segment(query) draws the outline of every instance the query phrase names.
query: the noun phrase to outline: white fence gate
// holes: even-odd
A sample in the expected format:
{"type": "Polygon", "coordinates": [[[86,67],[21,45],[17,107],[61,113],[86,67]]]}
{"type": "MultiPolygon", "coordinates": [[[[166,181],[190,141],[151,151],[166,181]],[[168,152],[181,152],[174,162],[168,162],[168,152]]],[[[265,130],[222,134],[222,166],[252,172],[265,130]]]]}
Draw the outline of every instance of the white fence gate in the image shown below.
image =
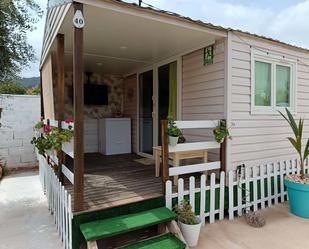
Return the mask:
{"type": "Polygon", "coordinates": [[[59,235],[63,243],[65,249],[72,249],[72,217],[73,219],[71,204],[71,196],[64,187],[59,180],[53,169],[49,166],[46,160],[42,155],[38,155],[39,167],[40,173],[39,173],[42,186],[47,198],[49,211],[54,217],[54,221],[56,225],[59,235]]]}
{"type": "MultiPolygon", "coordinates": [[[[242,168],[238,172],[234,170],[227,173],[221,172],[218,178],[214,172],[210,176],[210,182],[203,173],[200,177],[198,186],[196,186],[196,178],[193,176],[190,177],[187,184],[183,178],[178,178],[178,186],[174,186],[171,180],[166,181],[166,207],[172,209],[173,206],[180,203],[184,199],[188,200],[196,214],[205,222],[205,218],[209,217],[209,223],[214,223],[216,218],[220,220],[224,218],[225,211],[228,211],[229,219],[234,219],[235,213],[239,216],[242,216],[244,210],[251,210],[255,211],[277,203],[286,201],[288,198],[284,183],[284,176],[300,172],[300,166],[295,158],[292,160],[282,161],[254,167],[250,168],[242,168]]],[[[308,172],[308,159],[305,164],[305,171],[308,172]]]]}

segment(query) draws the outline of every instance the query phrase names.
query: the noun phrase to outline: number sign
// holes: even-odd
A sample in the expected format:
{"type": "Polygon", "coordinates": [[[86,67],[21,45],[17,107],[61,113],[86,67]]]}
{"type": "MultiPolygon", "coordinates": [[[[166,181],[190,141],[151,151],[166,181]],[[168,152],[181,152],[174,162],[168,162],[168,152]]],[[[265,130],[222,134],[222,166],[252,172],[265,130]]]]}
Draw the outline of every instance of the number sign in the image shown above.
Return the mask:
{"type": "Polygon", "coordinates": [[[81,11],[79,10],[77,10],[74,15],[73,19],[73,23],[76,28],[83,28],[85,25],[85,23],[83,15],[81,11]]]}

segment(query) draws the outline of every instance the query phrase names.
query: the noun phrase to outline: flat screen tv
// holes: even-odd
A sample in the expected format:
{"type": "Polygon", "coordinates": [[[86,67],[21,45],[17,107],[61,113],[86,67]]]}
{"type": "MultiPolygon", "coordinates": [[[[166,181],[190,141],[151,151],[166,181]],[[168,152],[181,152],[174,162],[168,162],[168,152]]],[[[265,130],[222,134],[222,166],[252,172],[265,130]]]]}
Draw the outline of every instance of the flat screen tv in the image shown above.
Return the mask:
{"type": "Polygon", "coordinates": [[[108,87],[107,85],[89,84],[89,83],[84,85],[84,104],[87,105],[108,105],[108,87]]]}

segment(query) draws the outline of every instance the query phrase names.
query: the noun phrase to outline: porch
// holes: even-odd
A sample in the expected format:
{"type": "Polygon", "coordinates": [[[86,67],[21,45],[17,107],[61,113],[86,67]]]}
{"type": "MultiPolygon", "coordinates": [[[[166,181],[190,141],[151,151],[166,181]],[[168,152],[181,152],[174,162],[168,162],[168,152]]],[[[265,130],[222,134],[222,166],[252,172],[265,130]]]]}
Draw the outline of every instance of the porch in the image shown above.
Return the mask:
{"type": "MultiPolygon", "coordinates": [[[[218,120],[224,118],[225,46],[226,33],[223,29],[197,23],[174,16],[139,8],[114,1],[103,1],[94,5],[75,3],[53,9],[55,15],[62,8],[64,18],[58,23],[58,28],[53,35],[55,39],[47,40],[42,52],[42,78],[44,118],[59,121],[53,125],[58,126],[67,117],[74,117],[74,148],[70,156],[75,160],[62,161],[65,151],[59,157],[58,177],[63,178],[61,169],[63,164],[69,168],[73,184],[67,186],[73,198],[75,212],[103,209],[162,195],[162,183],[168,179],[155,178],[154,168],[137,165],[132,158],[125,160],[120,159],[119,164],[113,164],[113,160],[98,154],[86,155],[84,164],[84,153],[95,152],[105,153],[105,148],[100,148],[104,139],[104,119],[126,118],[130,125],[126,134],[130,134],[130,138],[123,142],[134,154],[151,157],[153,147],[161,144],[160,124],[171,112],[176,120],[218,120]],[[86,27],[72,27],[72,19],[78,11],[82,12],[86,27]],[[206,46],[211,50],[211,64],[205,64],[206,46]]],[[[188,130],[185,135],[187,142],[213,141],[212,129],[205,132],[188,130]]],[[[209,161],[219,161],[219,144],[205,144],[203,148],[211,147],[216,151],[209,154],[209,161]]],[[[124,136],[120,135],[121,139],[114,142],[106,142],[107,146],[117,144],[124,136]]],[[[114,127],[113,133],[118,135],[123,129],[114,127]]],[[[217,162],[215,168],[219,167],[217,162]]]]}
{"type": "MultiPolygon", "coordinates": [[[[92,211],[109,208],[154,198],[162,196],[162,181],[161,177],[155,177],[155,168],[153,163],[149,159],[143,163],[143,158],[135,154],[127,154],[121,155],[105,156],[99,153],[87,153],[85,156],[84,191],[84,209],[88,211],[92,211]]],[[[74,192],[73,185],[67,184],[66,188],[72,196],[72,206],[74,206],[74,192]]],[[[73,171],[73,160],[69,159],[67,164],[69,169],[73,171]]]]}

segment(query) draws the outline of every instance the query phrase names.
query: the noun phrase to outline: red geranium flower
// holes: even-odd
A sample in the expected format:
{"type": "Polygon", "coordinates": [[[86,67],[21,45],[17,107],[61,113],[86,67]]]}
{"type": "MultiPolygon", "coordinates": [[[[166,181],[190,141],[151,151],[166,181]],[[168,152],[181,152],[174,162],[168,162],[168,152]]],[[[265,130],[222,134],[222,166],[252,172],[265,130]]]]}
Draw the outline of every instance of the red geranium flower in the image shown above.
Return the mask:
{"type": "Polygon", "coordinates": [[[44,128],[44,132],[46,133],[50,133],[52,131],[52,127],[49,125],[45,125],[44,128]]]}
{"type": "Polygon", "coordinates": [[[65,119],[65,123],[70,124],[68,123],[73,123],[74,122],[73,118],[69,117],[70,118],[65,119]]]}

